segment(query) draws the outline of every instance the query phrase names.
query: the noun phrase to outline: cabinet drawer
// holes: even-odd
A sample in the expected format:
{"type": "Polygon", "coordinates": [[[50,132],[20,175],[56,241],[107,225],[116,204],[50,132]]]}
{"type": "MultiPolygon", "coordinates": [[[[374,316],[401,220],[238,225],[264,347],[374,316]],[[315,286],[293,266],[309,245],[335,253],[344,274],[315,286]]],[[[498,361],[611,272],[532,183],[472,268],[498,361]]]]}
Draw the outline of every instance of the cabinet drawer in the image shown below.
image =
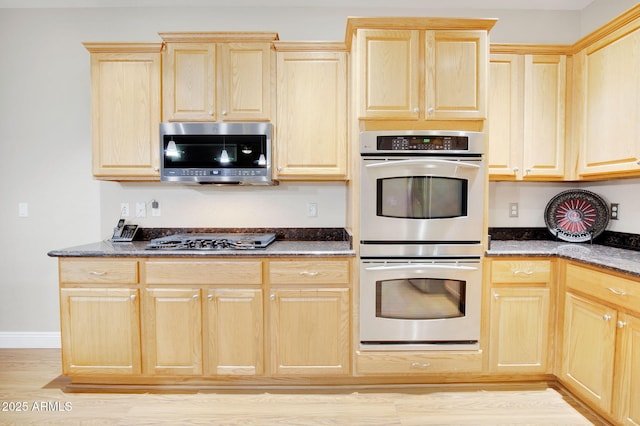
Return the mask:
{"type": "Polygon", "coordinates": [[[138,284],[138,260],[96,259],[60,259],[59,263],[60,283],[75,283],[80,284],[93,283],[138,284]]]}
{"type": "Polygon", "coordinates": [[[178,260],[153,260],[145,262],[146,277],[146,284],[200,284],[204,285],[211,284],[262,284],[262,262],[258,260],[244,261],[200,261],[178,260]]]}
{"type": "Polygon", "coordinates": [[[310,260],[308,261],[270,261],[269,273],[270,281],[273,284],[297,284],[312,283],[335,284],[349,284],[349,260],[335,260],[331,261],[327,260],[310,260]]]}
{"type": "Polygon", "coordinates": [[[419,374],[442,373],[473,372],[480,372],[482,368],[482,351],[459,352],[434,351],[426,354],[387,352],[359,352],[356,357],[357,369],[358,374],[380,375],[385,374],[419,374]]]}
{"type": "Polygon", "coordinates": [[[567,288],[575,290],[595,297],[618,306],[638,312],[640,311],[640,282],[620,277],[615,276],[602,272],[568,263],[566,266],[566,276],[565,280],[567,288]]]}
{"type": "Polygon", "coordinates": [[[547,260],[492,260],[491,265],[491,279],[492,283],[538,283],[550,281],[551,275],[551,261],[547,260]]]}

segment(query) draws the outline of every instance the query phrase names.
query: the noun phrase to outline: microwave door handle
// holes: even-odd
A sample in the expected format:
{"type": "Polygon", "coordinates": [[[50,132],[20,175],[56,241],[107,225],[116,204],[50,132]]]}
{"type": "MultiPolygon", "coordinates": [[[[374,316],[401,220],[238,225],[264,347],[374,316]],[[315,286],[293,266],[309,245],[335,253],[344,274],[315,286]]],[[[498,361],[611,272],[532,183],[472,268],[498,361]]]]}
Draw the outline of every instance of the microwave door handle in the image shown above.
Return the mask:
{"type": "Polygon", "coordinates": [[[366,271],[380,271],[405,270],[428,269],[440,269],[453,270],[474,271],[479,269],[477,267],[460,265],[453,265],[431,264],[409,264],[411,265],[378,266],[374,266],[365,268],[366,271]]]}
{"type": "Polygon", "coordinates": [[[411,160],[393,160],[368,164],[365,165],[366,168],[381,168],[388,167],[409,166],[414,165],[419,166],[434,167],[438,165],[450,165],[459,167],[479,169],[481,164],[477,164],[465,162],[448,160],[432,159],[413,159],[411,160]]]}

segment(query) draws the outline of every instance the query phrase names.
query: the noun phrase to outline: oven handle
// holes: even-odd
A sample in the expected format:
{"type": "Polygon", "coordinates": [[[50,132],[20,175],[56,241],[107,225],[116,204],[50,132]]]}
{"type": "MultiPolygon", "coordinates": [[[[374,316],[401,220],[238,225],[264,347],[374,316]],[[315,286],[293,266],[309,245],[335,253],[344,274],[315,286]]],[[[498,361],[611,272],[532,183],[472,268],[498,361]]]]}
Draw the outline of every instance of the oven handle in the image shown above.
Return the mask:
{"type": "Polygon", "coordinates": [[[392,160],[374,163],[365,165],[366,169],[367,168],[391,167],[416,165],[421,166],[435,166],[440,164],[458,166],[460,167],[480,169],[480,164],[476,164],[467,162],[455,161],[451,160],[431,159],[411,159],[409,160],[392,160]]]}
{"type": "Polygon", "coordinates": [[[439,269],[458,270],[471,271],[478,270],[478,268],[472,266],[454,265],[432,264],[408,264],[410,265],[380,266],[374,266],[365,268],[365,270],[370,271],[398,270],[403,270],[428,269],[439,269]]]}

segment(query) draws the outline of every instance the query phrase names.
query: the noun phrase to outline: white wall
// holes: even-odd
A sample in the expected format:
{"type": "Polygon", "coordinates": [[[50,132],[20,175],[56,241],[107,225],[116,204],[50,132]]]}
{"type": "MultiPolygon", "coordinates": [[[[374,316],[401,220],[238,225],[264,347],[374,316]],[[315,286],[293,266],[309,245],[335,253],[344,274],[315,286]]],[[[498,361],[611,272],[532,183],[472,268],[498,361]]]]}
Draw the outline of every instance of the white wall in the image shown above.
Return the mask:
{"type": "MultiPolygon", "coordinates": [[[[343,40],[347,16],[447,16],[500,18],[492,33],[493,42],[572,43],[580,37],[583,24],[580,12],[422,9],[270,8],[76,8],[72,9],[0,9],[0,55],[3,59],[0,69],[0,146],[5,156],[0,172],[2,238],[0,267],[3,272],[0,282],[0,333],[57,332],[58,328],[57,261],[46,256],[48,250],[93,242],[107,237],[118,216],[120,203],[159,200],[163,216],[142,221],[144,226],[303,226],[340,227],[345,225],[345,185],[341,183],[290,183],[271,188],[226,188],[186,189],[155,184],[125,184],[93,181],[90,168],[90,90],[89,55],[81,43],[87,41],[160,41],[156,33],[164,31],[277,31],[281,40],[343,40]],[[318,202],[319,218],[311,219],[306,217],[306,202],[318,202]],[[19,202],[29,203],[29,217],[18,218],[19,202]]],[[[492,196],[498,206],[515,196],[526,198],[527,188],[493,185],[497,189],[492,196]]],[[[502,224],[500,212],[493,209],[491,223],[502,224]]],[[[539,219],[532,216],[516,226],[530,226],[539,219]]],[[[605,9],[610,0],[597,0],[605,9]]],[[[599,17],[589,15],[589,25],[599,17]]],[[[532,190],[547,194],[548,188],[532,190]]],[[[626,210],[622,203],[622,218],[626,210]]]]}

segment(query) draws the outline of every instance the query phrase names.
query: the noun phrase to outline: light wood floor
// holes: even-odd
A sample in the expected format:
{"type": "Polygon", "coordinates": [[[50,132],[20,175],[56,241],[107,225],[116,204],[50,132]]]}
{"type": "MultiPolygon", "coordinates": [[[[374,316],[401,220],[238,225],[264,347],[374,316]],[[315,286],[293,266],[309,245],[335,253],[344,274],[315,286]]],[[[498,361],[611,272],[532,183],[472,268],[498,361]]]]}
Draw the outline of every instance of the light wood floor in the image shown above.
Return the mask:
{"type": "Polygon", "coordinates": [[[60,350],[46,349],[0,349],[0,425],[248,425],[401,425],[584,425],[597,424],[582,415],[556,390],[540,386],[529,389],[495,390],[490,387],[458,390],[428,387],[394,391],[366,390],[331,392],[308,391],[301,393],[275,391],[167,393],[66,393],[62,390],[68,379],[60,376],[60,350]]]}

